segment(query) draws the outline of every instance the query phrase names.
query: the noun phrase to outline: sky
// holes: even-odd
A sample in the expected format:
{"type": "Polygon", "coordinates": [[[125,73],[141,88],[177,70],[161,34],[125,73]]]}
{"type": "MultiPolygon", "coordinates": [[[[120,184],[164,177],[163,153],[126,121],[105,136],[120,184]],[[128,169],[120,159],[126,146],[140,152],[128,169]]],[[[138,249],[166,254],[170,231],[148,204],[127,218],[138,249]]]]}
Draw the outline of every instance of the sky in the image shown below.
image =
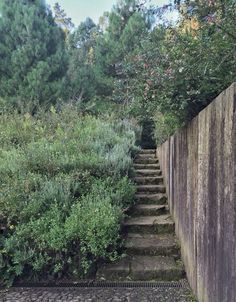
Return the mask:
{"type": "MultiPolygon", "coordinates": [[[[98,21],[100,16],[102,16],[104,11],[110,11],[112,7],[116,2],[116,0],[46,0],[46,1],[50,6],[54,5],[57,1],[65,11],[69,18],[70,17],[71,17],[74,24],[77,25],[88,17],[92,18],[97,24],[98,21]]],[[[164,4],[168,4],[170,2],[167,0],[152,0],[152,3],[157,5],[160,6],[164,4]]]]}

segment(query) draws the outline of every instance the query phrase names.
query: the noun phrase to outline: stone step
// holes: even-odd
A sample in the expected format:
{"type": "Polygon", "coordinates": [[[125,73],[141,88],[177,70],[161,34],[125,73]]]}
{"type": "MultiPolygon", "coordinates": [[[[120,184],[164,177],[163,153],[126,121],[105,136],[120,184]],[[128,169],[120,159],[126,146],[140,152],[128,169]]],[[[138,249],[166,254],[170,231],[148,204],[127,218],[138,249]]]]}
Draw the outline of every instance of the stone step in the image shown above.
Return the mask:
{"type": "Polygon", "coordinates": [[[110,281],[114,280],[119,281],[124,280],[145,281],[149,280],[164,281],[176,281],[182,279],[184,275],[183,265],[179,262],[177,263],[173,257],[153,256],[136,256],[132,257],[128,256],[120,260],[115,263],[107,264],[98,269],[96,277],[97,279],[110,281]]]}
{"type": "Polygon", "coordinates": [[[156,158],[135,158],[134,161],[134,163],[139,164],[156,164],[158,163],[158,159],[156,158]]]}
{"type": "Polygon", "coordinates": [[[144,170],[142,169],[151,170],[155,170],[153,169],[157,170],[160,170],[160,165],[158,164],[142,164],[134,163],[133,166],[136,170],[144,170]]]}
{"type": "Polygon", "coordinates": [[[138,154],[156,154],[156,149],[144,149],[140,150],[140,153],[138,154]]]}
{"type": "Polygon", "coordinates": [[[164,185],[138,185],[137,188],[137,192],[140,193],[165,193],[166,191],[166,189],[164,185]]]}
{"type": "Polygon", "coordinates": [[[144,185],[159,184],[163,184],[163,177],[143,176],[136,176],[134,179],[134,181],[138,184],[144,185]]]}
{"type": "Polygon", "coordinates": [[[127,211],[128,216],[129,214],[133,216],[131,217],[138,216],[153,216],[166,214],[168,211],[168,206],[166,205],[161,205],[149,204],[151,205],[145,204],[137,204],[133,206],[127,211]]]}
{"type": "Polygon", "coordinates": [[[145,176],[149,177],[148,176],[152,177],[157,176],[161,176],[162,174],[161,170],[152,170],[142,169],[140,170],[135,170],[135,174],[138,176],[145,176]]]}
{"type": "Polygon", "coordinates": [[[162,205],[167,203],[167,198],[166,194],[158,193],[160,194],[136,194],[135,196],[135,200],[137,204],[157,204],[162,205]]]}
{"type": "Polygon", "coordinates": [[[175,255],[175,258],[180,259],[180,251],[177,239],[174,235],[168,234],[152,235],[154,234],[134,234],[130,233],[125,236],[126,241],[125,242],[126,253],[129,255],[152,255],[171,256],[175,255]]]}
{"type": "Polygon", "coordinates": [[[168,214],[164,214],[166,215],[154,216],[145,216],[133,217],[129,217],[125,220],[123,224],[123,228],[126,233],[131,233],[152,234],[160,234],[173,233],[174,231],[174,223],[170,215],[168,214]]]}
{"type": "Polygon", "coordinates": [[[154,154],[144,154],[140,153],[136,155],[135,159],[155,159],[156,157],[157,156],[153,153],[154,154]]]}

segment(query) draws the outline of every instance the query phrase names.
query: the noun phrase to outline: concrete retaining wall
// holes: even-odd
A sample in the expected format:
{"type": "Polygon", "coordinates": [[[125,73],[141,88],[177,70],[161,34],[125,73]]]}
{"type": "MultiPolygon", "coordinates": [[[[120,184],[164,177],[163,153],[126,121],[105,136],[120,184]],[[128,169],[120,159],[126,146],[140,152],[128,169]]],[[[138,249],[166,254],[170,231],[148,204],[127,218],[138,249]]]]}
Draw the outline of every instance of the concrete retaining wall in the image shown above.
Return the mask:
{"type": "Polygon", "coordinates": [[[176,231],[181,243],[182,255],[190,283],[200,302],[236,302],[236,82],[223,92],[207,107],[185,127],[181,129],[160,147],[157,152],[165,179],[171,212],[176,224],[176,231]]]}

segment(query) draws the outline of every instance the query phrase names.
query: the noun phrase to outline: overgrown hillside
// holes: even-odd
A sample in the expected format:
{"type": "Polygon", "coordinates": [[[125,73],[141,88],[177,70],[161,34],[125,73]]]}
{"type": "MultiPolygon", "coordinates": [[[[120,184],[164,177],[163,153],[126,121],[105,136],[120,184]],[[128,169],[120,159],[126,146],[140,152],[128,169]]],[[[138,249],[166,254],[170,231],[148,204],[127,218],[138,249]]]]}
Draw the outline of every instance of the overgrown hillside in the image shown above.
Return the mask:
{"type": "Polygon", "coordinates": [[[42,112],[33,117],[29,114],[21,115],[14,113],[1,115],[0,126],[0,214],[1,227],[6,226],[0,238],[0,260],[1,280],[11,281],[18,277],[25,277],[31,280],[35,278],[82,277],[93,269],[97,261],[104,259],[116,259],[119,243],[120,222],[124,215],[123,210],[132,203],[135,187],[127,177],[132,164],[131,155],[136,150],[135,143],[135,133],[133,127],[128,121],[111,118],[101,119],[90,116],[81,116],[74,107],[67,106],[58,114],[52,106],[50,112],[42,112]]]}
{"type": "Polygon", "coordinates": [[[110,12],[104,12],[97,25],[89,17],[75,28],[59,3],[51,8],[43,0],[0,0],[0,226],[0,281],[10,282],[18,278],[51,278],[82,277],[92,272],[97,262],[106,259],[116,259],[120,244],[119,233],[124,211],[132,202],[135,188],[128,178],[132,164],[132,154],[136,153],[135,134],[139,127],[130,123],[130,119],[150,127],[142,135],[146,138],[155,133],[155,143],[160,144],[179,127],[195,116],[236,79],[236,4],[234,0],[174,0],[162,7],[150,6],[150,1],[134,0],[119,0],[110,12]],[[179,16],[172,22],[165,17],[173,12],[179,16]]]}

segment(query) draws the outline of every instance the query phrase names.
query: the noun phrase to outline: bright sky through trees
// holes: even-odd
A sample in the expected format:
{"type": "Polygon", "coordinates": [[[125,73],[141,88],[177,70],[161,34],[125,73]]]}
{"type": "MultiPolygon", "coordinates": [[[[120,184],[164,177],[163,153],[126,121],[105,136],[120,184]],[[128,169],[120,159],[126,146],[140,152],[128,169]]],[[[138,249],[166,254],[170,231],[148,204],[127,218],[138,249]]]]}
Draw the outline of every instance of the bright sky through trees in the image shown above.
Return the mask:
{"type": "MultiPolygon", "coordinates": [[[[71,17],[73,22],[77,25],[82,21],[83,21],[88,17],[92,18],[95,22],[98,22],[99,17],[103,14],[104,11],[110,11],[112,7],[116,2],[116,0],[46,0],[48,4],[52,6],[56,2],[58,2],[62,7],[65,11],[69,17],[71,17]]],[[[156,5],[160,6],[170,2],[167,0],[152,0],[151,2],[156,5]]]]}

